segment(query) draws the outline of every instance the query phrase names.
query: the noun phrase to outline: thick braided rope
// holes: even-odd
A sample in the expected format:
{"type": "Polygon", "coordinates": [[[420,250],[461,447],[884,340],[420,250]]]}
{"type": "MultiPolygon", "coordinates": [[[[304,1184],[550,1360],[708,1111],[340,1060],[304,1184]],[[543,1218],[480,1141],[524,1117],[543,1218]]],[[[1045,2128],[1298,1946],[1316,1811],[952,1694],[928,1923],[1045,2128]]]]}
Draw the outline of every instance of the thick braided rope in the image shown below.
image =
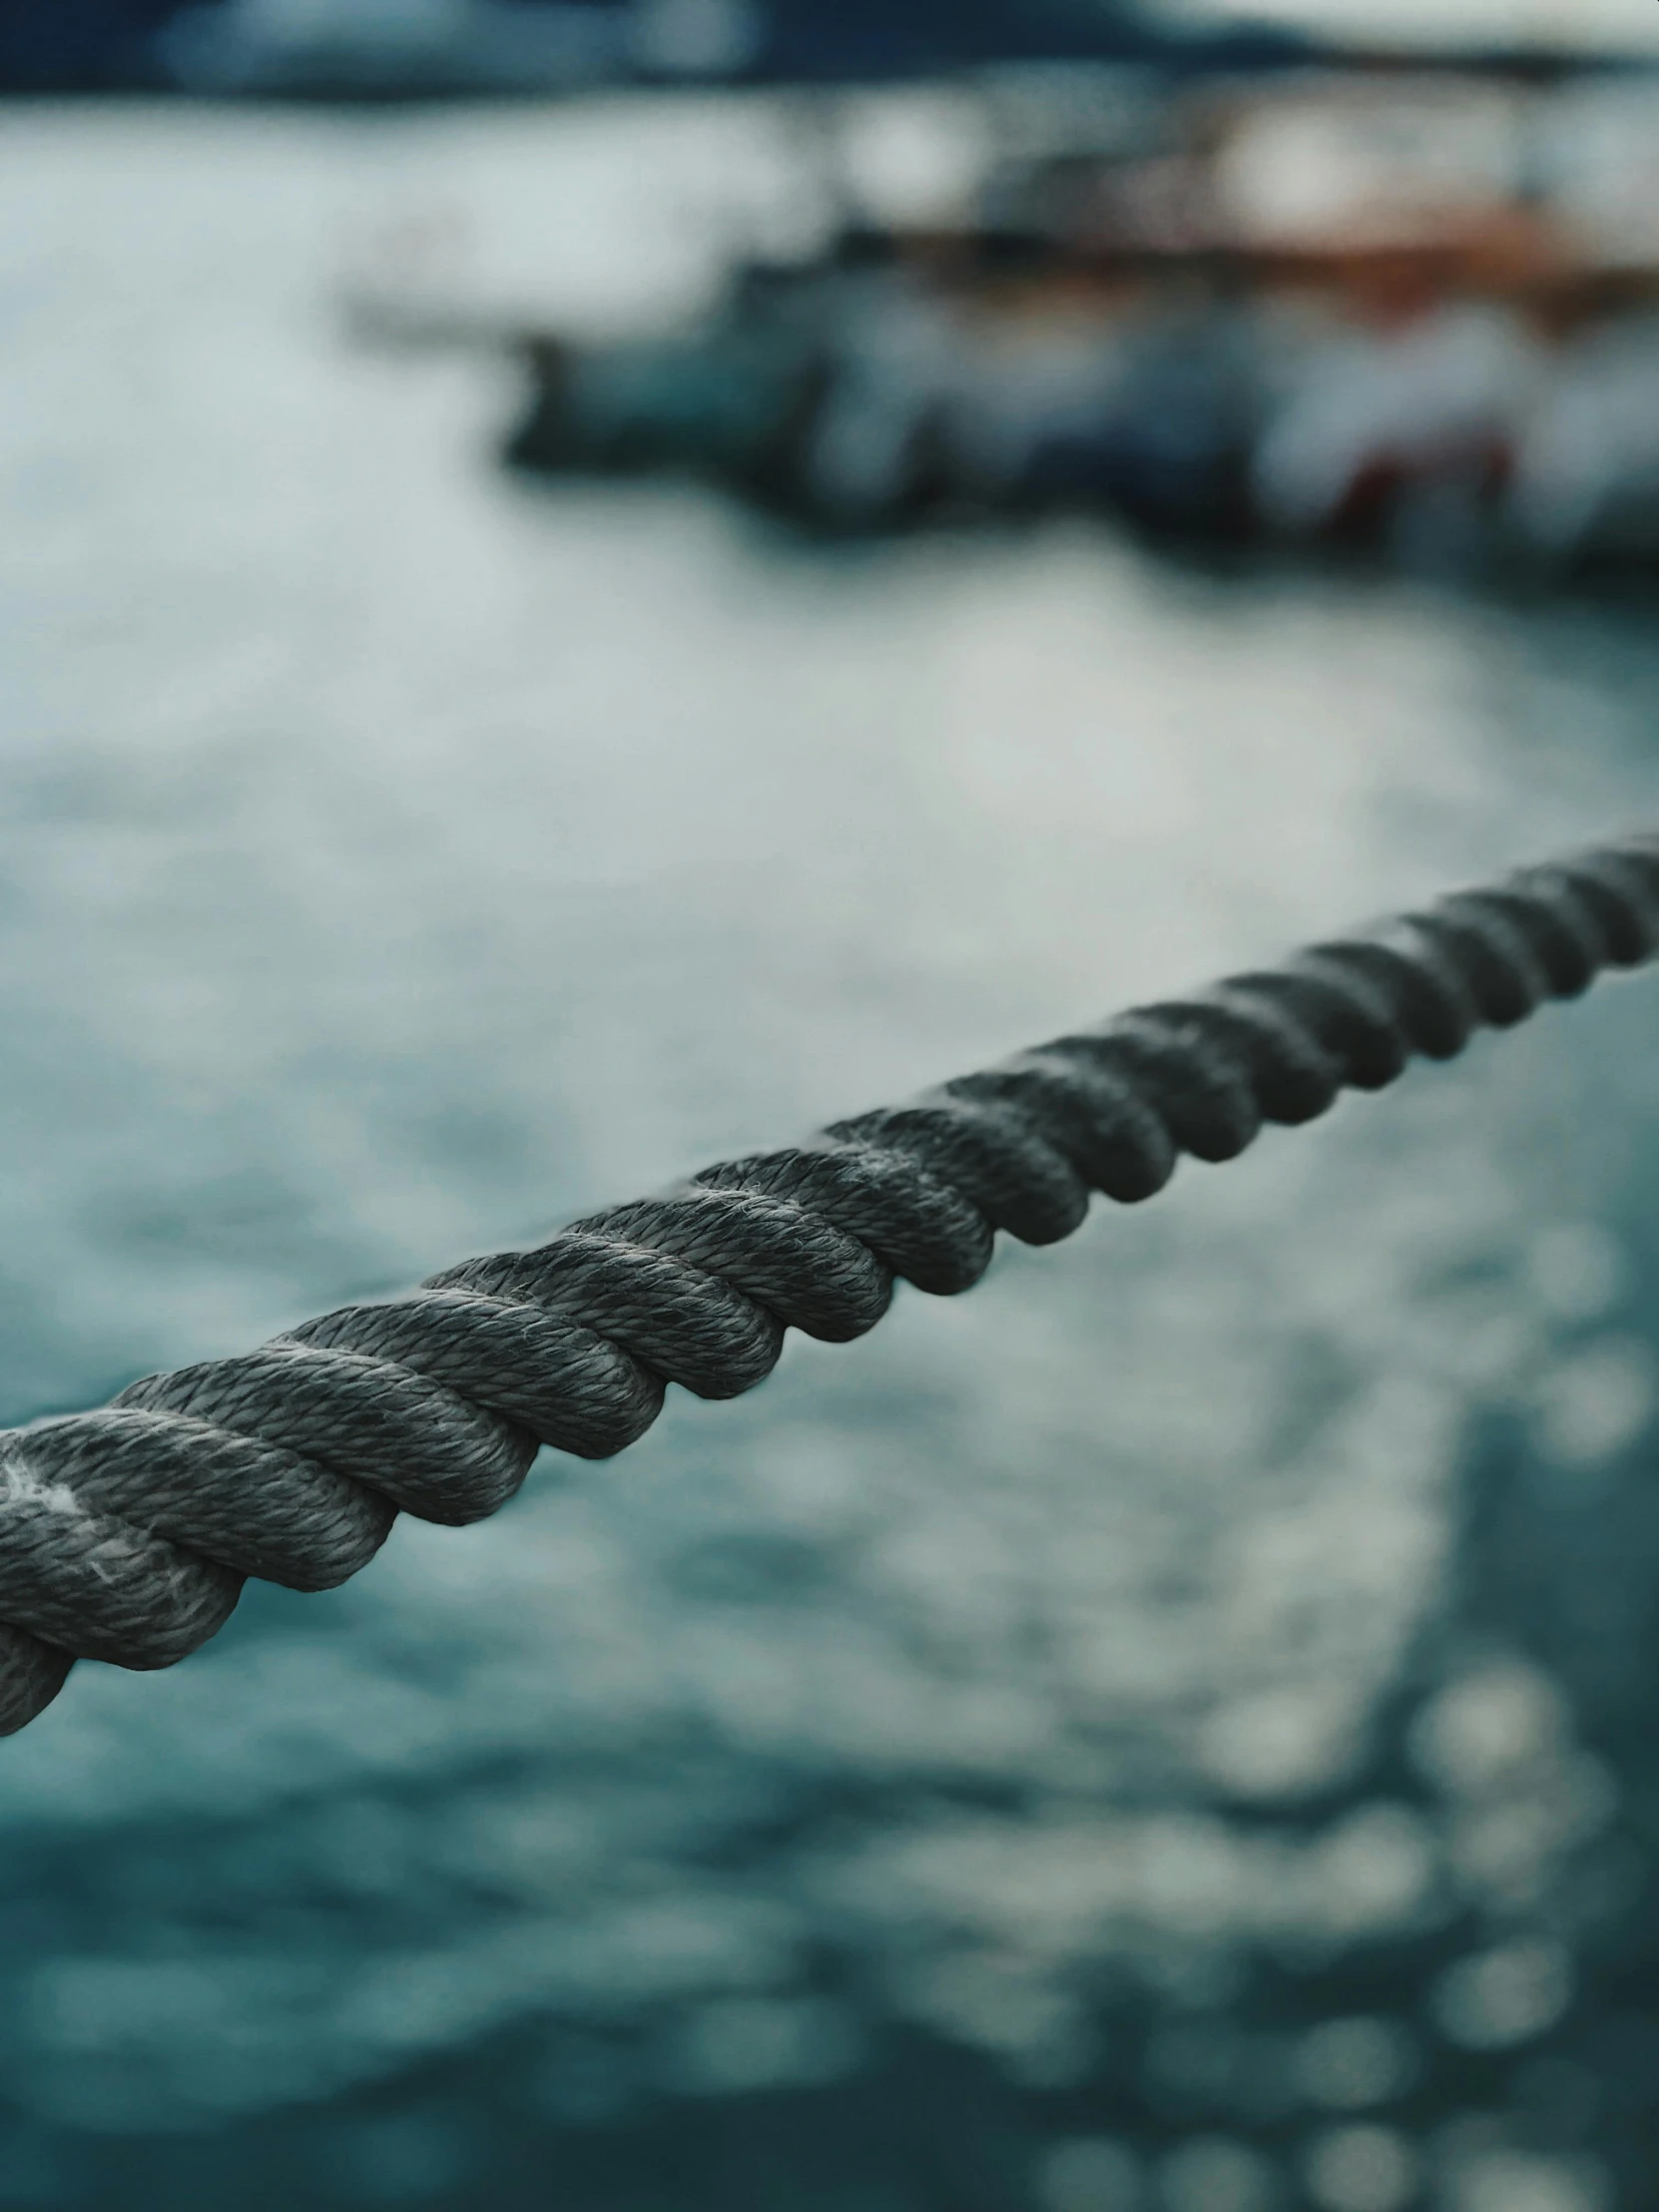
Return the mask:
{"type": "Polygon", "coordinates": [[[771,1373],[789,1326],[833,1343],[860,1336],[886,1311],[895,1277],[940,1296],[967,1290],[987,1268],[998,1229],[1040,1246],[1076,1230],[1095,1190],[1128,1204],[1160,1191],[1182,1153],[1221,1162],[1242,1153],[1266,1121],[1298,1125],[1325,1113],[1343,1089],[1387,1086],[1413,1056],[1454,1057],[1477,1027],[1514,1025],[1547,999],[1577,996],[1603,967],[1634,967],[1659,950],[1659,835],[1533,869],[1180,1000],[1135,1010],[894,1107],[836,1124],[803,1147],[714,1166],[677,1190],[580,1221],[538,1249],[467,1261],[394,1302],[349,1307],[304,1324],[251,1354],[137,1382],[108,1407],[0,1434],[0,1732],[16,1731],[54,1698],[76,1656],[147,1669],[173,1664],[218,1632],[251,1575],[309,1591],[335,1586],[370,1561],[399,1511],[457,1526],[492,1514],[520,1487],[540,1443],[594,1459],[621,1451],[651,1424],[670,1381],[712,1399],[743,1393],[771,1373]]]}

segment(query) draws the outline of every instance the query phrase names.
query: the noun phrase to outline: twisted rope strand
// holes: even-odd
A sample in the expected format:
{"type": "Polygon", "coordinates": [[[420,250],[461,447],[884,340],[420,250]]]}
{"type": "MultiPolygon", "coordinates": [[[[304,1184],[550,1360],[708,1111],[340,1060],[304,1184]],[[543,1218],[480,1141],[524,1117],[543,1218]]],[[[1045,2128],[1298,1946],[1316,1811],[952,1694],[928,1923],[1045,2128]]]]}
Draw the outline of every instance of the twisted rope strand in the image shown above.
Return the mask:
{"type": "Polygon", "coordinates": [[[541,1443],[592,1459],[620,1452],[655,1420],[670,1382],[710,1399],[748,1391],[776,1366],[787,1328],[842,1343],[875,1326],[898,1278],[937,1296],[964,1292],[986,1271],[999,1230],[1035,1246],[1065,1238],[1083,1222],[1092,1192],[1135,1204],[1163,1189],[1182,1154],[1223,1162],[1247,1149],[1266,1121],[1295,1126],[1325,1114],[1344,1089],[1382,1089],[1416,1056],[1450,1059],[1479,1027],[1507,1028],[1549,999],[1577,996],[1604,967],[1635,967],[1659,950],[1659,836],[1643,836],[1512,877],[1189,997],[1135,1010],[940,1087],[911,1103],[838,1122],[804,1146],[711,1167],[674,1192],[588,1217],[538,1249],[469,1260],[392,1303],[351,1306],[302,1325],[250,1354],[136,1382],[108,1407],[0,1434],[0,1734],[17,1731],[52,1701],[77,1656],[148,1669],[176,1663],[224,1626],[249,1575],[311,1591],[335,1586],[371,1560],[399,1511],[455,1526],[493,1514],[520,1486],[541,1443]]]}

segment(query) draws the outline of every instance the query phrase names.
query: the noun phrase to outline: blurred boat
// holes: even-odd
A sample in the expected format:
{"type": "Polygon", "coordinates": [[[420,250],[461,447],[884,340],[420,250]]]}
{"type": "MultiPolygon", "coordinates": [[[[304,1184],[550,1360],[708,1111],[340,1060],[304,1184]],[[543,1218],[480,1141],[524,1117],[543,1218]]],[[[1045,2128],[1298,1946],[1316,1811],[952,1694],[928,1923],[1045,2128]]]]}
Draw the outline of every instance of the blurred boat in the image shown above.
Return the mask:
{"type": "Polygon", "coordinates": [[[747,270],[701,327],[654,341],[585,346],[545,336],[525,341],[533,397],[507,448],[514,465],[553,471],[685,470],[707,475],[828,529],[884,529],[934,516],[1098,505],[1152,531],[1452,547],[1525,546],[1556,563],[1659,555],[1659,272],[1610,292],[1593,267],[1539,249],[1527,271],[1479,283],[1442,240],[1316,252],[1141,254],[1130,264],[1058,265],[1002,237],[952,241],[850,236],[821,263],[793,272],[747,270]]]}
{"type": "Polygon", "coordinates": [[[1234,526],[1262,396],[1249,326],[1233,303],[1200,286],[1174,311],[1121,273],[1053,257],[1041,243],[993,232],[948,236],[852,229],[810,266],[739,271],[722,304],[697,328],[652,342],[581,346],[543,336],[525,343],[534,396],[507,449],[514,464],[551,470],[681,468],[715,476],[825,529],[885,529],[938,515],[1107,502],[1155,526],[1234,526]]]}
{"type": "MultiPolygon", "coordinates": [[[[796,262],[739,261],[710,311],[686,328],[616,343],[528,327],[509,333],[528,370],[530,398],[505,447],[513,466],[550,472],[691,471],[828,531],[867,531],[1075,506],[1111,511],[1146,531],[1212,540],[1359,544],[1445,566],[1516,557],[1551,568],[1659,559],[1659,239],[1592,223],[1572,195],[1583,165],[1564,155],[1554,90],[1510,84],[1329,78],[1287,85],[1205,88],[1117,147],[1029,152],[991,167],[973,204],[956,223],[844,222],[822,252],[796,262]]],[[[444,334],[445,314],[428,305],[426,335],[444,334]]],[[[398,319],[380,302],[381,338],[398,319]]]]}

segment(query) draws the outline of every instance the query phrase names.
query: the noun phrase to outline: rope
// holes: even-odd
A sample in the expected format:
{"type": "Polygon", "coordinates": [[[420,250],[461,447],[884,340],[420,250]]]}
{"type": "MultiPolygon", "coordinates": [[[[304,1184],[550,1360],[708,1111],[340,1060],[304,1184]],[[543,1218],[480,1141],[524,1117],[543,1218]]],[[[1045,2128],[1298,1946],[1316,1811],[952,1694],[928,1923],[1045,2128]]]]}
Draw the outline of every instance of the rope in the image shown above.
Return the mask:
{"type": "Polygon", "coordinates": [[[1135,1010],[893,1107],[838,1123],[801,1147],[722,1164],[667,1194],[580,1220],[541,1248],[466,1261],[392,1303],[350,1306],[298,1327],[250,1354],[136,1382],[107,1407],[0,1433],[0,1733],[17,1731],[51,1702],[78,1656],[145,1670],[175,1664],[222,1628],[250,1575],[308,1591],[334,1587],[370,1561],[399,1511],[456,1526],[494,1514],[519,1488],[541,1443],[593,1459],[620,1452],[652,1424],[671,1381],[709,1399],[746,1392],[772,1372],[788,1327],[833,1343],[857,1338],[882,1318],[898,1277],[936,1296],[966,1291],[986,1270],[997,1230],[1039,1246],[1072,1234],[1096,1191],[1127,1205],[1160,1191],[1183,1152],[1216,1163],[1244,1152],[1266,1122],[1297,1125],[1321,1116],[1344,1089],[1381,1090],[1415,1056],[1450,1059],[1480,1026],[1510,1027],[1548,999],[1577,996],[1603,967],[1634,967],[1659,950],[1659,834],[1543,866],[1179,1000],[1135,1010]]]}

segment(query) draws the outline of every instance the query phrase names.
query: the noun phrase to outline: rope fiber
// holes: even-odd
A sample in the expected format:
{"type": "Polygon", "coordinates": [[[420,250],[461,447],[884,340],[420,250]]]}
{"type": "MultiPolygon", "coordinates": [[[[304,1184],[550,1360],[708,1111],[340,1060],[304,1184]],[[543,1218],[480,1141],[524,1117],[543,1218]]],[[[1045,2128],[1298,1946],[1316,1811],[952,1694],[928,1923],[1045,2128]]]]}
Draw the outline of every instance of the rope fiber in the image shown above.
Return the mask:
{"type": "Polygon", "coordinates": [[[392,1302],[350,1306],[297,1327],[255,1352],[136,1382],[106,1407],[0,1433],[0,1734],[18,1731],[52,1702],[77,1657],[151,1670],[180,1661],[225,1625],[249,1576],[311,1592],[336,1586],[370,1561],[399,1511],[455,1526],[493,1515],[520,1487],[541,1444],[593,1459],[620,1452],[653,1422],[673,1382],[708,1399],[739,1395],[771,1373],[790,1327],[830,1343],[855,1339],[882,1318],[897,1278],[936,1296],[964,1292],[986,1271],[998,1230],[1036,1246],[1064,1239],[1082,1223],[1093,1191],[1129,1205],[1160,1191],[1183,1153],[1216,1163],[1244,1152],[1266,1122],[1297,1125],[1323,1115],[1344,1089],[1381,1090],[1416,1056],[1450,1059],[1479,1027],[1509,1027],[1549,999],[1578,996],[1604,967],[1636,967],[1659,949],[1659,834],[1536,867],[1261,971],[1073,1033],[899,1105],[835,1124],[803,1146],[711,1167],[672,1192],[580,1220],[537,1249],[470,1260],[392,1302]]]}

